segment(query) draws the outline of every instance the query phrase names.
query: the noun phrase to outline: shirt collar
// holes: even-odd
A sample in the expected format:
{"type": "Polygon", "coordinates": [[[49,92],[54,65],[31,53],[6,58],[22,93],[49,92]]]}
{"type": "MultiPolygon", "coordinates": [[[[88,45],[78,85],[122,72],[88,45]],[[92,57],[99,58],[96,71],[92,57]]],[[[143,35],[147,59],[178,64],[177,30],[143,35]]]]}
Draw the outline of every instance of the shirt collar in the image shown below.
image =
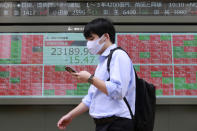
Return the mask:
{"type": "Polygon", "coordinates": [[[106,50],[105,48],[105,51],[100,55],[105,57],[108,56],[110,54],[110,50],[111,50],[117,47],[117,45],[115,44],[110,45],[106,50]]]}

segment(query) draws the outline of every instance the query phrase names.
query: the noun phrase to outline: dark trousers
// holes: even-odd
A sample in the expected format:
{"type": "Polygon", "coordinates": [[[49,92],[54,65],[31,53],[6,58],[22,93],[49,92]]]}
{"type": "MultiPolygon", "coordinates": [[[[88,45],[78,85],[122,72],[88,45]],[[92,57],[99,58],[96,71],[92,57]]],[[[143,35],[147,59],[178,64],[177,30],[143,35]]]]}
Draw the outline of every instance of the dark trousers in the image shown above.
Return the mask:
{"type": "Polygon", "coordinates": [[[122,118],[119,117],[113,120],[109,121],[108,121],[105,123],[101,123],[95,122],[96,124],[96,131],[134,131],[134,124],[132,119],[122,118]]]}

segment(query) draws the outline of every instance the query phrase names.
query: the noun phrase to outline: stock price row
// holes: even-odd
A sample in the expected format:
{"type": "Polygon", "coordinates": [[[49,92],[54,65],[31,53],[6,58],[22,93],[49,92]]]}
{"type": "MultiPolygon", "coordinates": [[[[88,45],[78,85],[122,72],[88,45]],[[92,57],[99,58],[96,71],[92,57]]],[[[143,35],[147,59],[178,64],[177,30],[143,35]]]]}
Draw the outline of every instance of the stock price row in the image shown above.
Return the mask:
{"type": "Polygon", "coordinates": [[[89,53],[87,48],[83,47],[71,47],[61,48],[63,47],[58,48],[54,47],[55,48],[51,48],[51,55],[90,55],[90,53],[89,53]]]}

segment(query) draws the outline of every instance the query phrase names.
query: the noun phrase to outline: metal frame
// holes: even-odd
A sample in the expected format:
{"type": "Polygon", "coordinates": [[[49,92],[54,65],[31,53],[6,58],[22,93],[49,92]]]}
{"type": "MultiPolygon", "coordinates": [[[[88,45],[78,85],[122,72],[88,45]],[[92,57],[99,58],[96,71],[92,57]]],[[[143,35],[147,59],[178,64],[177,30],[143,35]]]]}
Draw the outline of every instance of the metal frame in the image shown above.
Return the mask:
{"type": "MultiPolygon", "coordinates": [[[[128,33],[126,32],[133,33],[146,33],[144,32],[151,33],[171,33],[169,32],[178,33],[187,33],[185,32],[192,33],[197,33],[197,25],[115,25],[116,31],[119,32],[128,33]]],[[[66,29],[66,28],[71,27],[84,27],[84,25],[68,25],[64,24],[66,25],[45,25],[47,26],[42,25],[36,26],[32,25],[22,26],[0,26],[0,32],[5,33],[43,33],[47,32],[50,33],[56,32],[61,33],[67,32],[66,29]]],[[[82,32],[80,31],[79,31],[77,32],[82,32]]]]}
{"type": "MultiPolygon", "coordinates": [[[[0,98],[0,105],[73,105],[81,103],[82,97],[75,98],[73,97],[54,97],[43,97],[45,98],[39,97],[32,98],[26,97],[27,98],[23,97],[25,98],[0,98]]],[[[190,98],[190,97],[157,97],[156,102],[157,105],[197,105],[197,97],[190,98]]]]}
{"type": "MultiPolygon", "coordinates": [[[[74,1],[72,2],[79,2],[88,1],[95,2],[93,1],[97,2],[101,2],[106,0],[65,0],[70,2],[74,1]]],[[[168,2],[187,2],[189,1],[187,0],[155,0],[153,1],[168,2]]],[[[0,0],[0,2],[8,2],[21,1],[22,2],[26,0],[0,0]]],[[[146,2],[146,0],[130,0],[132,2],[146,2]]],[[[28,0],[28,2],[32,2],[36,1],[34,2],[38,1],[43,2],[41,1],[45,2],[46,0],[28,0]]],[[[110,1],[108,2],[120,2],[120,0],[111,0],[109,1],[110,0],[106,1],[106,2],[110,1]]],[[[190,0],[189,2],[196,2],[196,0],[190,0]]],[[[128,0],[121,0],[121,2],[124,1],[122,2],[130,1],[128,0]]],[[[54,2],[54,0],[47,0],[49,2],[54,2]]],[[[62,0],[56,0],[57,2],[60,1],[64,1],[62,0]]]]}
{"type": "Polygon", "coordinates": [[[159,23],[163,24],[164,23],[178,23],[185,24],[183,23],[193,24],[191,23],[196,24],[197,22],[197,17],[195,16],[67,16],[61,17],[51,16],[43,17],[35,16],[31,16],[31,20],[29,16],[19,17],[6,17],[2,16],[0,20],[0,24],[18,24],[22,23],[31,24],[48,24],[55,23],[64,24],[68,23],[72,24],[83,23],[87,23],[92,20],[96,18],[102,17],[111,19],[114,23],[121,23],[123,24],[128,23],[132,24],[133,23],[139,24],[155,23],[159,24],[159,23]]]}

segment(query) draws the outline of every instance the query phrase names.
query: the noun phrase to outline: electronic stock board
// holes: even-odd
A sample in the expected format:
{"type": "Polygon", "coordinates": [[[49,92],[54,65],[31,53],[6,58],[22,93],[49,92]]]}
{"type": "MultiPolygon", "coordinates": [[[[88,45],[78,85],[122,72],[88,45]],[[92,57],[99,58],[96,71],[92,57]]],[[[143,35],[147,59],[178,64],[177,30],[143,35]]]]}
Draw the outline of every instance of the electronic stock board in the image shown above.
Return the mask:
{"type": "MultiPolygon", "coordinates": [[[[86,48],[86,42],[82,32],[84,26],[78,26],[80,27],[75,26],[69,26],[64,33],[55,30],[50,32],[44,31],[42,32],[40,28],[38,32],[34,30],[35,33],[20,31],[18,33],[6,32],[1,31],[0,36],[0,98],[36,98],[55,97],[66,98],[70,97],[75,98],[82,97],[86,95],[89,87],[89,83],[83,83],[77,80],[73,79],[69,73],[65,71],[65,66],[72,66],[76,71],[85,70],[93,73],[98,63],[98,55],[91,55],[86,48]]],[[[197,97],[197,33],[188,31],[186,32],[174,32],[173,29],[170,31],[165,33],[159,30],[153,32],[146,30],[144,34],[143,31],[117,31],[116,38],[116,44],[126,50],[129,54],[136,70],[139,76],[156,85],[157,91],[157,97],[172,98],[180,97],[181,98],[193,98],[197,97]]],[[[19,13],[14,14],[13,10],[8,10],[7,17],[17,16],[18,17],[29,16],[28,18],[36,16],[47,17],[52,15],[60,17],[63,16],[57,13],[60,12],[64,12],[66,16],[90,16],[95,14],[75,14],[77,8],[82,9],[86,12],[94,9],[93,7],[103,6],[102,8],[109,9],[109,14],[105,16],[115,16],[114,9],[117,9],[121,16],[128,15],[132,16],[135,14],[128,14],[133,11],[125,11],[120,7],[125,7],[124,9],[135,7],[136,16],[150,16],[155,15],[153,9],[160,9],[158,16],[195,16],[195,10],[197,7],[195,2],[186,3],[138,2],[140,3],[130,2],[72,2],[68,3],[40,2],[10,2],[6,4],[2,2],[0,5],[0,16],[5,17],[5,9],[10,7],[18,9],[19,13]],[[188,14],[177,14],[175,9],[184,9],[188,14]],[[57,11],[57,9],[62,9],[65,5],[70,10],[64,11],[57,11]],[[169,9],[170,14],[165,14],[164,9],[169,9]],[[32,10],[33,14],[24,13],[28,10],[32,10]],[[43,12],[45,8],[45,14],[40,12],[42,10],[43,12]],[[142,9],[146,9],[146,14],[142,9]]],[[[104,9],[94,15],[104,15],[104,9]]]]}
{"type": "MultiPolygon", "coordinates": [[[[89,84],[78,81],[72,78],[70,74],[65,71],[65,66],[71,66],[78,71],[83,70],[87,70],[93,73],[98,63],[98,56],[90,54],[87,49],[85,40],[82,33],[1,33],[0,36],[0,93],[1,96],[76,96],[82,96],[86,94],[89,86],[89,84]]],[[[129,54],[134,64],[139,76],[156,85],[157,89],[157,96],[197,96],[197,34],[195,33],[117,33],[116,40],[117,45],[123,47],[129,54]]]]}

